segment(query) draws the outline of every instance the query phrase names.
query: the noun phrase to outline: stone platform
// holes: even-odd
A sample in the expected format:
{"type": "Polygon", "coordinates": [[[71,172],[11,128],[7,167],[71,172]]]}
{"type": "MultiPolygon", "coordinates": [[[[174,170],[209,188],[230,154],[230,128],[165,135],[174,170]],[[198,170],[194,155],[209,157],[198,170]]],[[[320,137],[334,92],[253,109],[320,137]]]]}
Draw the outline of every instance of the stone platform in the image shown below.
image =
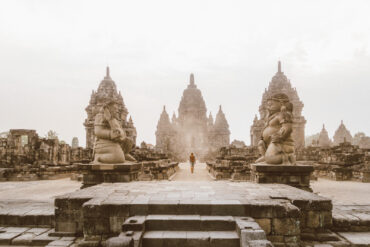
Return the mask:
{"type": "Polygon", "coordinates": [[[313,171],[313,166],[309,165],[303,165],[299,164],[295,165],[272,165],[264,163],[257,163],[255,164],[251,164],[252,176],[252,181],[259,183],[267,184],[274,183],[285,184],[301,189],[308,191],[313,191],[310,187],[310,178],[313,171]]]}
{"type": "Polygon", "coordinates": [[[138,180],[138,174],[141,167],[141,163],[124,163],[120,164],[80,164],[79,167],[83,174],[83,188],[103,183],[113,183],[128,182],[138,180]]]}
{"type": "Polygon", "coordinates": [[[332,223],[332,205],[331,200],[290,186],[278,184],[258,184],[246,182],[239,183],[222,181],[208,182],[199,182],[162,181],[156,182],[106,183],[94,186],[61,196],[57,197],[55,201],[56,211],[55,209],[56,233],[69,235],[84,236],[85,241],[96,241],[118,235],[121,231],[123,223],[130,217],[140,215],[144,216],[153,215],[191,215],[195,217],[202,216],[217,216],[250,217],[258,223],[265,232],[268,240],[276,245],[285,244],[297,245],[300,241],[302,233],[308,232],[312,233],[319,232],[329,229],[332,223]]]}

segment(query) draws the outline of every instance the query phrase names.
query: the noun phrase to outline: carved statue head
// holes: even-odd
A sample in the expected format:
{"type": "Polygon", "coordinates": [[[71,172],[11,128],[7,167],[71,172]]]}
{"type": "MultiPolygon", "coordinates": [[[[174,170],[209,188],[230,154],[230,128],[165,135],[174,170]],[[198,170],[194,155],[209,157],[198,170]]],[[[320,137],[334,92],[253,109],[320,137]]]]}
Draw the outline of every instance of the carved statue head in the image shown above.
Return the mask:
{"type": "Polygon", "coordinates": [[[267,109],[270,115],[281,111],[287,111],[292,112],[293,108],[292,102],[291,104],[288,97],[288,96],[282,93],[278,93],[280,94],[276,94],[267,99],[267,109]]]}

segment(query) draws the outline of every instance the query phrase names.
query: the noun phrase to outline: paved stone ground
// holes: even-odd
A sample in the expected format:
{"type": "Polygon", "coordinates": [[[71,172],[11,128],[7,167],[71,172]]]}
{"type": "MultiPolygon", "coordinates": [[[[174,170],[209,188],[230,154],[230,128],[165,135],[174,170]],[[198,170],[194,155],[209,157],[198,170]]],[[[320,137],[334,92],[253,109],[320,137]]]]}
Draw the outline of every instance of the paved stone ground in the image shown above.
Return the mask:
{"type": "Polygon", "coordinates": [[[177,181],[211,181],[213,180],[206,169],[206,164],[204,163],[197,163],[195,164],[194,173],[192,174],[190,170],[190,164],[188,163],[180,163],[179,165],[179,169],[172,179],[170,180],[177,181]]]}
{"type": "Polygon", "coordinates": [[[365,183],[350,181],[334,181],[320,178],[316,181],[311,181],[311,186],[314,192],[322,196],[332,199],[333,204],[339,205],[337,204],[347,205],[370,205],[370,183],[365,183]]]}
{"type": "Polygon", "coordinates": [[[71,192],[76,191],[81,187],[81,183],[67,179],[62,179],[58,180],[48,180],[19,182],[0,182],[0,225],[23,226],[52,227],[54,226],[54,199],[56,196],[71,192]]]}
{"type": "Polygon", "coordinates": [[[41,180],[37,181],[17,182],[0,182],[0,201],[5,200],[19,200],[40,201],[53,203],[54,199],[56,196],[71,192],[78,190],[81,186],[81,182],[73,181],[68,178],[63,179],[55,180],[41,180]]]}
{"type": "Polygon", "coordinates": [[[0,227],[0,246],[10,246],[8,245],[16,246],[55,246],[53,247],[59,246],[61,247],[78,246],[74,244],[75,240],[77,242],[81,240],[74,237],[59,237],[48,235],[53,233],[55,229],[47,228],[39,228],[17,227],[0,227]]]}

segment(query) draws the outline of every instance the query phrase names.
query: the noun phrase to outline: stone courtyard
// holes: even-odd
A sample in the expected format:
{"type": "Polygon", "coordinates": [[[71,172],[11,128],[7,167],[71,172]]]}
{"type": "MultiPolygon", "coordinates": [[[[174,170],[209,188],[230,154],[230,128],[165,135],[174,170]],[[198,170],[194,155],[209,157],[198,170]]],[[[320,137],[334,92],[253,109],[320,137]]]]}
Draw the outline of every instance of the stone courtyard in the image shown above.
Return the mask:
{"type": "Polygon", "coordinates": [[[305,192],[286,185],[272,184],[258,184],[246,182],[217,181],[207,172],[205,163],[196,164],[194,174],[190,173],[189,163],[180,163],[178,172],[167,181],[138,182],[109,184],[103,184],[80,190],[81,182],[73,181],[68,179],[24,182],[3,182],[0,191],[0,224],[4,227],[0,228],[0,241],[1,245],[68,246],[76,245],[85,246],[95,246],[103,239],[132,231],[136,244],[140,238],[144,246],[163,246],[158,241],[166,242],[179,246],[187,241],[193,241],[194,245],[185,246],[238,246],[231,243],[239,243],[244,235],[240,233],[241,225],[255,226],[250,228],[256,238],[254,244],[266,244],[270,242],[276,246],[297,245],[300,240],[303,245],[328,244],[335,246],[367,246],[370,238],[370,212],[369,183],[341,182],[320,179],[311,183],[314,193],[305,192]],[[130,220],[138,223],[129,223],[130,220]]]}

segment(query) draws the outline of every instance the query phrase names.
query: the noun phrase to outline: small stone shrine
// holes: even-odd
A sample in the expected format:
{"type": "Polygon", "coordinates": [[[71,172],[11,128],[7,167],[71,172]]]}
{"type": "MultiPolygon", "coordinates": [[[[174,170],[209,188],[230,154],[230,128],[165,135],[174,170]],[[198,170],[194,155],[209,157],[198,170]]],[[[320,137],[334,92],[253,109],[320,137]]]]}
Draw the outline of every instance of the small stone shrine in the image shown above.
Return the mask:
{"type": "Polygon", "coordinates": [[[335,133],[333,137],[334,143],[334,145],[338,145],[341,143],[348,142],[352,143],[352,136],[349,131],[344,124],[342,119],[341,123],[338,128],[335,132],[335,133]]]}

